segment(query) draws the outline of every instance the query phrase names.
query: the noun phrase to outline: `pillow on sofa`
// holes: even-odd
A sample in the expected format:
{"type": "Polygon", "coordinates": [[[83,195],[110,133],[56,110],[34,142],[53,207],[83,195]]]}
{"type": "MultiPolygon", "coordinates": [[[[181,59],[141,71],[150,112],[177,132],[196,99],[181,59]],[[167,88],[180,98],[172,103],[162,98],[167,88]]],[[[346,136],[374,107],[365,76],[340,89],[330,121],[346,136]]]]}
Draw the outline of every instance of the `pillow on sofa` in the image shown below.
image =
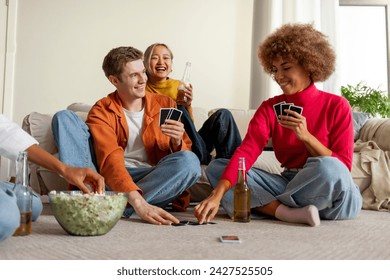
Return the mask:
{"type": "Polygon", "coordinates": [[[361,128],[362,128],[369,118],[370,115],[367,113],[357,112],[353,112],[354,133],[354,141],[356,142],[359,137],[361,128]]]}
{"type": "Polygon", "coordinates": [[[369,141],[373,141],[384,151],[390,151],[390,118],[370,118],[361,130],[360,134],[359,139],[364,142],[369,141]]]}
{"type": "Polygon", "coordinates": [[[23,129],[32,136],[38,141],[40,147],[52,154],[57,153],[57,148],[54,142],[53,133],[52,135],[51,125],[52,115],[48,114],[43,114],[35,112],[32,112],[24,118],[22,125],[23,129]]]}
{"type": "Polygon", "coordinates": [[[67,109],[76,112],[86,112],[88,113],[92,106],[88,104],[79,102],[80,103],[73,103],[68,106],[67,109]]]}
{"type": "MultiPolygon", "coordinates": [[[[248,125],[253,116],[256,111],[257,110],[251,109],[227,109],[231,112],[234,119],[240,132],[241,138],[245,138],[243,137],[245,136],[247,131],[248,125]]],[[[214,109],[213,109],[208,112],[208,116],[212,115],[214,113],[219,109],[222,109],[220,108],[216,108],[214,109]]]]}

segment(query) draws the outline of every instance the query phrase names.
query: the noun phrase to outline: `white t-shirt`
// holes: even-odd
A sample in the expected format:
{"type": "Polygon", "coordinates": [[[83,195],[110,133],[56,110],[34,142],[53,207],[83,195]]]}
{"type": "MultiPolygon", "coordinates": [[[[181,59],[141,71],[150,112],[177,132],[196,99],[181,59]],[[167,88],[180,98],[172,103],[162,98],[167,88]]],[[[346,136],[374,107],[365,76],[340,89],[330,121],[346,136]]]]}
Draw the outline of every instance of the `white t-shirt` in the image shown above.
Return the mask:
{"type": "Polygon", "coordinates": [[[4,115],[0,114],[0,155],[12,160],[16,160],[18,156],[19,152],[24,151],[31,146],[39,143],[35,139],[16,124],[7,119],[4,115]]]}
{"type": "Polygon", "coordinates": [[[150,167],[148,156],[145,149],[142,139],[142,128],[143,124],[144,108],[139,112],[131,112],[123,108],[125,114],[129,129],[129,137],[128,142],[126,148],[124,152],[124,159],[126,167],[143,167],[145,166],[150,167]]]}

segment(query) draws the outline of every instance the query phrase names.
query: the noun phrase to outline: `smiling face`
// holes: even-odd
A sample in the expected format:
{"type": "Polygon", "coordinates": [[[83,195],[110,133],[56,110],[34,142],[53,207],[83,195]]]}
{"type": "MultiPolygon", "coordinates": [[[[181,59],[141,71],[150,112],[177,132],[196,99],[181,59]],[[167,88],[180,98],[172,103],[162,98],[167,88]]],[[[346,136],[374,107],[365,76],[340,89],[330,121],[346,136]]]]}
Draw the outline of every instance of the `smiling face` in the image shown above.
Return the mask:
{"type": "Polygon", "coordinates": [[[161,45],[156,45],[158,46],[155,46],[151,55],[150,62],[150,68],[149,79],[154,82],[158,82],[165,81],[172,70],[172,59],[170,51],[165,47],[161,45]]]}
{"type": "Polygon", "coordinates": [[[145,95],[145,88],[147,79],[146,72],[143,62],[140,58],[139,60],[131,61],[127,62],[123,67],[121,74],[117,77],[112,75],[109,78],[110,82],[116,87],[123,104],[126,108],[132,111],[131,108],[135,105],[133,109],[137,111],[140,104],[142,104],[142,99],[145,95]]]}
{"type": "Polygon", "coordinates": [[[282,90],[285,95],[291,95],[301,91],[307,88],[311,84],[311,80],[308,72],[299,64],[295,62],[286,61],[279,57],[273,61],[272,69],[272,73],[274,80],[278,83],[282,90]]]}

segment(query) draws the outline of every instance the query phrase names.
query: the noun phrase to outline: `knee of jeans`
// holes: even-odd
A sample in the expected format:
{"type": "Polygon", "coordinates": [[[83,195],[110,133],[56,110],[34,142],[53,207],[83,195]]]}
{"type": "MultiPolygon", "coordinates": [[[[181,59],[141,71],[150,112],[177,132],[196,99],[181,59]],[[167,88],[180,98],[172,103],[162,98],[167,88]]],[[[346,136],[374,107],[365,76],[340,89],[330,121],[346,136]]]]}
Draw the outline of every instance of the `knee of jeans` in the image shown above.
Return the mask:
{"type": "Polygon", "coordinates": [[[179,165],[182,166],[186,166],[189,170],[193,170],[194,174],[199,174],[199,177],[201,172],[200,162],[196,154],[191,151],[181,151],[181,155],[179,165]]]}
{"type": "Polygon", "coordinates": [[[309,158],[307,164],[313,170],[311,170],[313,174],[318,174],[328,179],[330,178],[334,178],[337,176],[341,176],[345,172],[349,174],[349,171],[345,165],[338,159],[334,157],[326,156],[328,157],[315,157],[309,158]]]}
{"type": "Polygon", "coordinates": [[[213,114],[213,115],[218,118],[227,119],[233,119],[233,116],[230,110],[223,108],[219,109],[213,114]]]}
{"type": "Polygon", "coordinates": [[[206,168],[205,171],[207,177],[213,187],[215,187],[217,182],[222,174],[229,160],[224,158],[217,158],[219,159],[212,160],[206,168]]]}
{"type": "Polygon", "coordinates": [[[54,124],[58,124],[61,119],[61,121],[68,120],[74,120],[74,119],[76,116],[75,112],[74,112],[70,110],[62,110],[55,113],[52,119],[52,123],[54,124]]]}

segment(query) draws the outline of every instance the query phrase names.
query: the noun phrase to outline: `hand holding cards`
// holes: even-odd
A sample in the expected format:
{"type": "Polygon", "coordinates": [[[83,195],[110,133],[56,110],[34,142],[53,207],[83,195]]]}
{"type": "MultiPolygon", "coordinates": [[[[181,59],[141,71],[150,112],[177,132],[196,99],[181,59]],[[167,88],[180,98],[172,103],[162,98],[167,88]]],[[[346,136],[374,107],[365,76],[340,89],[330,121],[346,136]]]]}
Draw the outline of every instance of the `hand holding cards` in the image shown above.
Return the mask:
{"type": "Polygon", "coordinates": [[[168,119],[174,120],[178,121],[180,118],[183,112],[175,108],[161,108],[160,111],[160,118],[159,122],[160,126],[165,123],[165,120],[168,119]]]}
{"type": "Polygon", "coordinates": [[[303,108],[299,106],[297,106],[292,103],[287,103],[284,101],[278,103],[273,105],[274,110],[275,114],[278,119],[280,115],[288,116],[289,114],[284,110],[289,110],[299,113],[297,114],[302,114],[303,108]]]}

